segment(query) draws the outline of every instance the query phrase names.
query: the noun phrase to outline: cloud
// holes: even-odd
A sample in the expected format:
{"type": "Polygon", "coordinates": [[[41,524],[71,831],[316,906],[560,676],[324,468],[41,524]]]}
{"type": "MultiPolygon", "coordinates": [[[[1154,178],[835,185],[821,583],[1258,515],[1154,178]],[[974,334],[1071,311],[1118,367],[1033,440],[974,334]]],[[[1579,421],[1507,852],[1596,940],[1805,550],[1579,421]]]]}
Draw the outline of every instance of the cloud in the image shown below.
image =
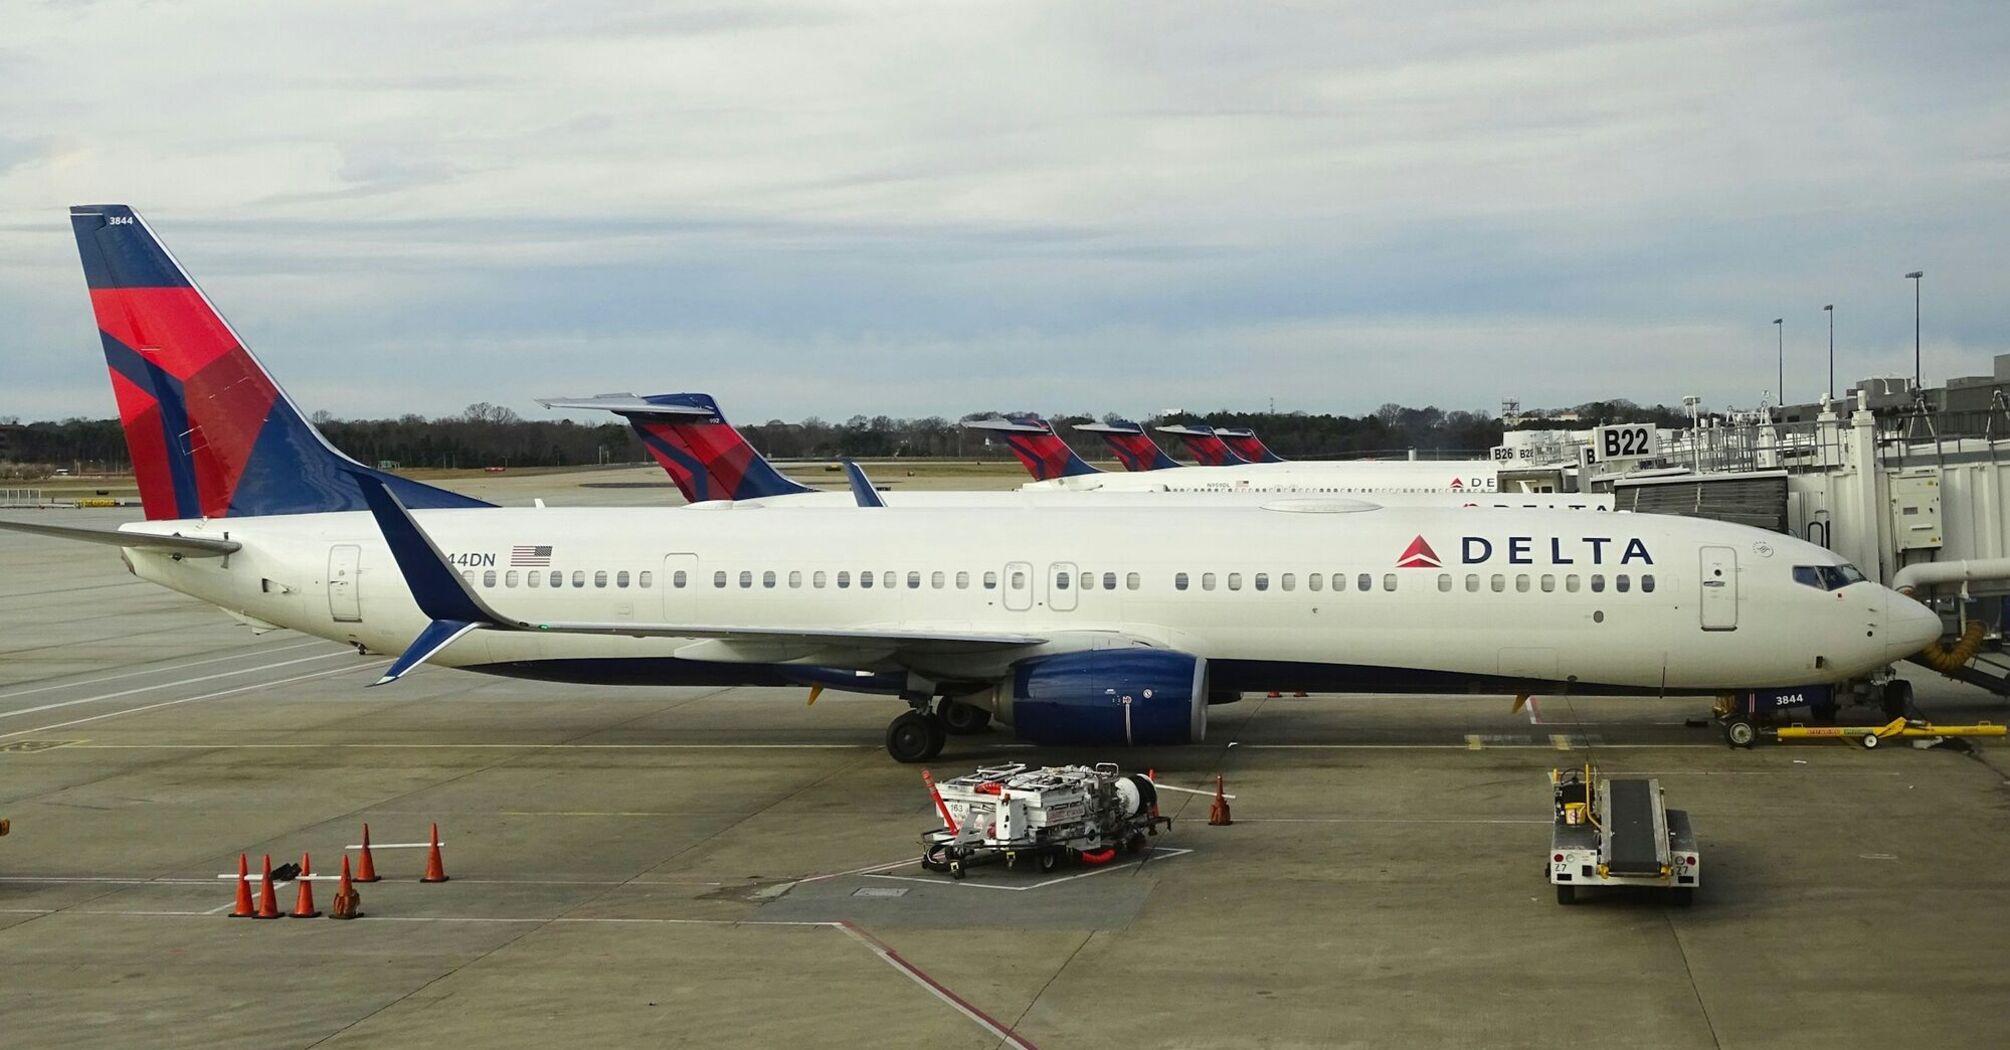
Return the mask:
{"type": "Polygon", "coordinates": [[[0,63],[0,359],[0,415],[109,412],[62,213],[72,202],[125,199],[140,207],[299,400],[345,414],[429,413],[578,389],[711,389],[741,418],[945,413],[1001,402],[1133,411],[1176,404],[1363,412],[1389,400],[1463,408],[1621,398],[1751,404],[1773,384],[1771,317],[1788,316],[1789,392],[1811,397],[1827,379],[1824,303],[1836,302],[1841,376],[1910,370],[1911,300],[1902,272],[1924,267],[1928,376],[1987,372],[2010,315],[1995,285],[2010,209],[2010,104],[1998,87],[2010,22],[1997,5],[1498,5],[924,4],[309,4],[259,18],[218,0],[159,6],[114,2],[18,9],[0,63]]]}

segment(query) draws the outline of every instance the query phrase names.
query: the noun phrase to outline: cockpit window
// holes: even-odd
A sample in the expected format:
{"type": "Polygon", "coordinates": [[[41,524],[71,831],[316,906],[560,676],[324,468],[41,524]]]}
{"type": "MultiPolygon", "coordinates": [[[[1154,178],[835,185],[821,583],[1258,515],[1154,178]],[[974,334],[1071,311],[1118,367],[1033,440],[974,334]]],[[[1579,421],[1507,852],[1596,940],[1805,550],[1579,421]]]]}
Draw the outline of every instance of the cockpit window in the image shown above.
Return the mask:
{"type": "Polygon", "coordinates": [[[1798,583],[1826,591],[1838,590],[1857,582],[1864,582],[1867,578],[1852,565],[1846,564],[1838,566],[1795,566],[1792,570],[1794,580],[1798,583]]]}

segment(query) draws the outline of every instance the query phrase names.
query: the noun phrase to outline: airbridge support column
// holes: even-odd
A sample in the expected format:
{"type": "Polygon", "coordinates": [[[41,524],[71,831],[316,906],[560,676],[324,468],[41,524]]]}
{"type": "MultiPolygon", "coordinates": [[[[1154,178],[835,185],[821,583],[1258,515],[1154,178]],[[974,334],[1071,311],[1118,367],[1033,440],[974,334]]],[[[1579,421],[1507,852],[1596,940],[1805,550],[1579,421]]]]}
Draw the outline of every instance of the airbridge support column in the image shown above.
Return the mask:
{"type": "Polygon", "coordinates": [[[1839,515],[1836,549],[1881,583],[1890,582],[1896,570],[1895,561],[1885,554],[1890,549],[1885,476],[1877,456],[1875,419],[1867,408],[1867,402],[1861,392],[1844,447],[1852,470],[1854,489],[1837,500],[1839,515]]]}

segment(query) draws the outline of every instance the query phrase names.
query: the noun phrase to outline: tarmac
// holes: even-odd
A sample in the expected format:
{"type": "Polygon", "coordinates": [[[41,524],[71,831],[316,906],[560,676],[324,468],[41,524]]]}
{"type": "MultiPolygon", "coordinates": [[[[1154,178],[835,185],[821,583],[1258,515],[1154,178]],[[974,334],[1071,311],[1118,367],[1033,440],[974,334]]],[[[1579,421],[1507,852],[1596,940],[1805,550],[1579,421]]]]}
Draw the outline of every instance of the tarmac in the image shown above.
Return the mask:
{"type": "MultiPolygon", "coordinates": [[[[0,532],[0,812],[14,828],[0,843],[0,1045],[7,1047],[777,1046],[996,1047],[1997,1047],[2010,1014],[2010,747],[1984,740],[1967,750],[1810,744],[1730,751],[1694,699],[1545,698],[1519,714],[1499,697],[1259,697],[1213,710],[1207,744],[1115,754],[1029,749],[1001,731],[952,741],[939,776],[997,762],[1118,761],[1197,791],[1225,776],[1235,823],[1208,827],[1206,795],[1167,794],[1173,825],[1144,861],[1054,874],[986,867],[962,883],[919,870],[916,838],[935,821],[917,769],[889,761],[879,738],[896,705],[888,699],[767,689],[583,689],[427,668],[391,688],[366,689],[386,660],[287,632],[256,635],[211,608],[129,577],[113,551],[0,532]],[[1602,893],[1561,908],[1546,881],[1550,768],[1592,760],[1610,774],[1654,774],[1699,829],[1704,883],[1691,909],[1645,895],[1602,893]],[[238,855],[334,867],[367,821],[377,843],[422,841],[438,822],[449,883],[419,884],[423,850],[379,849],[359,921],[228,919],[238,855]]],[[[513,502],[637,503],[669,498],[645,470],[568,477],[480,477],[456,486],[513,502]]],[[[1940,721],[2010,720],[2010,704],[1914,667],[1921,709],[1940,721]]],[[[45,511],[33,520],[113,524],[136,511],[45,511]]]]}

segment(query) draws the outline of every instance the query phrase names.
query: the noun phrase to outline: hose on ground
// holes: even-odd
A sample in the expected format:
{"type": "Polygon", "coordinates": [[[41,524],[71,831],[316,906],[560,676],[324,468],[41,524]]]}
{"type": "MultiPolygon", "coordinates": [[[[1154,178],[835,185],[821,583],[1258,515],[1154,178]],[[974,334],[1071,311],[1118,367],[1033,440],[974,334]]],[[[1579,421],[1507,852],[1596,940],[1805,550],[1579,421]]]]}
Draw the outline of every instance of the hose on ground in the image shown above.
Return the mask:
{"type": "Polygon", "coordinates": [[[1983,643],[1985,624],[1979,619],[1970,619],[1959,641],[1950,648],[1944,647],[1937,641],[1928,644],[1914,659],[1943,674],[1952,675],[1971,661],[1979,651],[1983,643]]]}

